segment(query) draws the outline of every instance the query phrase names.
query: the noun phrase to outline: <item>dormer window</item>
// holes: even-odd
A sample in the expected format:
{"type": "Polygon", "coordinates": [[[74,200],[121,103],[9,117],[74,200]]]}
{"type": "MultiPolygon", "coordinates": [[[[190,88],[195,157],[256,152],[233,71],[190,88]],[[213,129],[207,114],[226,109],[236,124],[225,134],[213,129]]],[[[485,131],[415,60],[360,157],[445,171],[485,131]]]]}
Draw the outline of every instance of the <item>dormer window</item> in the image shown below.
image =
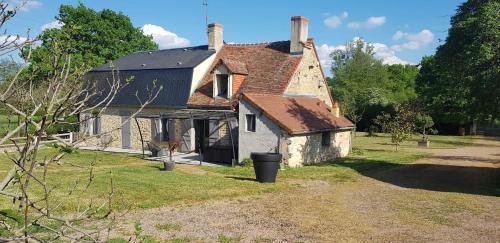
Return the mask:
{"type": "Polygon", "coordinates": [[[239,89],[248,74],[248,71],[245,63],[237,61],[226,59],[221,59],[212,71],[213,77],[213,98],[231,99],[231,98],[239,89]]]}
{"type": "Polygon", "coordinates": [[[221,98],[229,98],[228,95],[229,79],[229,75],[227,74],[216,74],[216,83],[217,83],[216,87],[217,87],[215,96],[221,98]]]}
{"type": "Polygon", "coordinates": [[[214,69],[213,84],[213,97],[216,98],[229,99],[231,98],[232,90],[232,77],[231,73],[225,65],[221,64],[222,65],[218,65],[216,69],[214,69]]]}

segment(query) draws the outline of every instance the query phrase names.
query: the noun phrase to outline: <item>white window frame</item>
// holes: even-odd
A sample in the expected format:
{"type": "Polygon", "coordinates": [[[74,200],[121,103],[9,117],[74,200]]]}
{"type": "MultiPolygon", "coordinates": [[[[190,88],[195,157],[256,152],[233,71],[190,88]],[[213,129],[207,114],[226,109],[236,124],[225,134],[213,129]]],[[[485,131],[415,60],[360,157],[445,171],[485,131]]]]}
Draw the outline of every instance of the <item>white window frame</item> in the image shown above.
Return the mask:
{"type": "Polygon", "coordinates": [[[213,79],[213,98],[223,98],[230,99],[232,96],[232,91],[233,93],[232,86],[232,76],[233,76],[226,67],[225,65],[221,64],[214,70],[213,79]],[[228,85],[227,93],[226,97],[224,97],[218,96],[218,88],[217,75],[228,75],[228,82],[227,87],[228,85]]]}
{"type": "Polygon", "coordinates": [[[254,114],[245,114],[245,131],[248,132],[256,132],[256,115],[254,114]],[[249,126],[249,117],[251,117],[253,121],[253,130],[250,130],[248,124],[249,126]]]}

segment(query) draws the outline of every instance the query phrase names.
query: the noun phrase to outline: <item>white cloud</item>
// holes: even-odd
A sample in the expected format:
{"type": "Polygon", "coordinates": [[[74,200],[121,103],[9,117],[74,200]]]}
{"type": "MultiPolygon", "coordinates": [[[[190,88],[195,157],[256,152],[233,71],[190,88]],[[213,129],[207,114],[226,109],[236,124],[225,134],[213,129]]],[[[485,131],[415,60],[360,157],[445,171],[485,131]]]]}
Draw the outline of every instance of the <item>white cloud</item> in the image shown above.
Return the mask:
{"type": "Polygon", "coordinates": [[[43,25],[41,28],[42,31],[48,29],[59,29],[65,24],[57,20],[54,21],[53,21],[43,25]]]}
{"type": "Polygon", "coordinates": [[[323,66],[324,70],[330,70],[332,65],[332,60],[330,57],[330,55],[333,51],[338,50],[344,50],[346,49],[346,45],[330,46],[326,44],[322,44],[324,45],[319,46],[316,47],[320,61],[321,65],[323,66]]]}
{"type": "Polygon", "coordinates": [[[150,35],[153,37],[153,41],[157,43],[160,49],[168,49],[172,48],[185,47],[191,44],[189,40],[169,31],[160,26],[155,25],[151,24],[147,24],[142,27],[142,32],[146,35],[150,35]]]}
{"type": "Polygon", "coordinates": [[[396,56],[396,52],[391,48],[389,48],[386,44],[380,43],[371,43],[374,49],[375,54],[374,56],[382,61],[383,64],[390,64],[388,65],[397,64],[409,64],[410,62],[403,60],[400,58],[396,56]]]}
{"type": "Polygon", "coordinates": [[[411,50],[418,50],[430,44],[434,41],[434,37],[435,35],[429,30],[425,29],[420,32],[416,33],[410,33],[406,32],[398,31],[393,35],[392,39],[395,41],[403,40],[403,38],[406,42],[396,45],[392,45],[392,49],[396,51],[411,50]]]}
{"type": "Polygon", "coordinates": [[[325,25],[332,28],[336,28],[340,26],[342,23],[342,21],[348,17],[348,13],[345,11],[339,16],[331,16],[327,18],[323,21],[325,25]]]}
{"type": "Polygon", "coordinates": [[[29,0],[25,1],[21,0],[10,0],[6,3],[8,3],[10,9],[17,7],[18,7],[20,11],[28,12],[30,10],[38,8],[42,6],[42,4],[40,1],[36,0],[29,0]]]}
{"type": "Polygon", "coordinates": [[[23,46],[28,40],[27,38],[22,36],[8,35],[0,35],[0,43],[6,47],[6,49],[14,49],[23,46]]]}
{"type": "Polygon", "coordinates": [[[396,41],[401,39],[404,35],[404,32],[400,31],[398,31],[392,36],[392,40],[396,41]]]}
{"type": "MultiPolygon", "coordinates": [[[[411,62],[406,61],[400,58],[396,55],[396,51],[389,47],[385,44],[381,43],[370,43],[373,47],[375,52],[374,56],[382,61],[383,64],[390,64],[388,65],[397,64],[411,64],[411,62]]],[[[332,61],[330,55],[333,51],[338,50],[346,50],[346,45],[331,46],[326,44],[324,44],[316,48],[318,52],[319,59],[321,64],[325,70],[330,70],[332,66],[332,61]]],[[[359,40],[359,37],[353,37],[353,41],[359,40]]]]}
{"type": "Polygon", "coordinates": [[[386,17],[384,16],[374,16],[376,17],[371,17],[366,20],[367,21],[361,22],[352,22],[348,23],[348,27],[354,29],[369,29],[378,27],[386,23],[386,17]]]}

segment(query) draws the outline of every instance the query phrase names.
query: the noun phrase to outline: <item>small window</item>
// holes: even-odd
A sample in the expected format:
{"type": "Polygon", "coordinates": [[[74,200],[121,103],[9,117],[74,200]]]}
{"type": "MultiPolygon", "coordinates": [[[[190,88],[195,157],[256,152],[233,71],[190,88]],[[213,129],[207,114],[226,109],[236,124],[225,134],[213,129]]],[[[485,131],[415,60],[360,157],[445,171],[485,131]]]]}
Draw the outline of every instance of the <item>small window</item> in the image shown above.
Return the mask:
{"type": "Polygon", "coordinates": [[[255,123],[256,123],[256,119],[255,115],[251,114],[247,114],[246,117],[246,131],[251,132],[255,132],[256,128],[255,123]]]}
{"type": "Polygon", "coordinates": [[[331,141],[330,132],[322,132],[321,143],[323,147],[330,147],[331,143],[331,141]]]}
{"type": "Polygon", "coordinates": [[[169,120],[167,119],[162,119],[162,141],[169,141],[169,120]]]}
{"type": "Polygon", "coordinates": [[[228,88],[229,78],[227,74],[217,74],[216,77],[217,86],[216,95],[217,97],[228,98],[228,88]]]}
{"type": "Polygon", "coordinates": [[[93,122],[93,134],[96,135],[101,133],[101,117],[94,117],[93,122]]]}

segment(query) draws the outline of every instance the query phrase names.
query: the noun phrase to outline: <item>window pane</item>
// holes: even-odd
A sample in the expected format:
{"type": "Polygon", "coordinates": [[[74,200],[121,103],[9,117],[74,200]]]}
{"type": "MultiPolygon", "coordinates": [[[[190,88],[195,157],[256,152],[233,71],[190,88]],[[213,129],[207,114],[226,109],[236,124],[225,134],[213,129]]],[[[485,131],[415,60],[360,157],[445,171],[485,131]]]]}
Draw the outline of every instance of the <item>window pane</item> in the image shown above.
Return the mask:
{"type": "Polygon", "coordinates": [[[168,132],[169,126],[169,120],[167,119],[162,119],[162,132],[163,136],[162,137],[162,141],[169,141],[169,130],[168,132]]]}
{"type": "Polygon", "coordinates": [[[246,115],[246,130],[251,132],[255,132],[255,122],[256,124],[255,118],[256,120],[255,115],[250,114],[246,115]]]}
{"type": "Polygon", "coordinates": [[[218,74],[216,75],[217,81],[217,96],[226,98],[228,93],[228,75],[222,74],[218,74]]]}
{"type": "Polygon", "coordinates": [[[329,147],[331,145],[331,141],[330,132],[322,132],[322,142],[321,140],[322,146],[327,147],[329,147]]]}
{"type": "Polygon", "coordinates": [[[93,134],[99,134],[101,130],[101,126],[100,117],[94,117],[93,122],[93,134]]]}

